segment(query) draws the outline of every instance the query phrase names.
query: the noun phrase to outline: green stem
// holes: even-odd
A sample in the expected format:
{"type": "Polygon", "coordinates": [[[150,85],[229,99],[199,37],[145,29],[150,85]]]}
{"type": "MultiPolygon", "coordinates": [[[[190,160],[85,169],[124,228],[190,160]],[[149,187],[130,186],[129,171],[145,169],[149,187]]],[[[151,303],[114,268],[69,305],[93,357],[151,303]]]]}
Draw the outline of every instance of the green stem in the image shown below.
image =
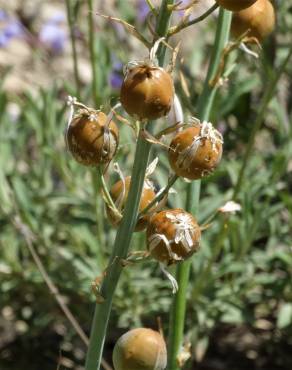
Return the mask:
{"type": "Polygon", "coordinates": [[[75,34],[75,21],[73,13],[72,5],[72,1],[68,0],[66,0],[66,5],[68,24],[69,24],[70,36],[72,50],[73,58],[73,63],[74,75],[76,87],[76,93],[77,99],[80,99],[81,89],[79,73],[78,68],[78,62],[77,53],[76,42],[74,32],[75,34]]]}
{"type": "Polygon", "coordinates": [[[98,86],[97,79],[97,64],[98,58],[97,60],[96,46],[96,42],[94,26],[93,0],[87,0],[88,7],[89,11],[88,18],[88,34],[90,51],[90,55],[92,74],[92,98],[96,108],[99,104],[98,86]]]}
{"type": "Polygon", "coordinates": [[[105,244],[104,221],[104,217],[101,217],[101,213],[103,216],[103,206],[102,197],[100,197],[101,189],[102,189],[101,180],[98,172],[94,168],[91,172],[91,179],[93,191],[95,211],[96,218],[97,240],[98,245],[96,249],[96,257],[99,257],[100,266],[104,266],[104,261],[105,249],[104,244],[105,244]]]}
{"type": "MultiPolygon", "coordinates": [[[[113,296],[119,280],[122,269],[121,260],[127,257],[134,228],[136,223],[140,199],[150,152],[151,144],[145,140],[140,133],[137,144],[132,174],[132,179],[123,217],[117,232],[112,254],[105,275],[101,288],[101,294],[104,298],[104,302],[96,305],[91,331],[89,346],[86,359],[85,370],[99,370],[102,353],[112,304],[113,296]]],[[[163,0],[157,25],[156,32],[160,37],[167,33],[168,26],[171,13],[168,9],[167,5],[172,4],[174,0],[163,0]]],[[[159,50],[159,62],[162,66],[165,52],[163,45],[159,50]]]]}
{"type": "MultiPolygon", "coordinates": [[[[176,277],[179,287],[178,293],[174,296],[170,319],[170,334],[168,368],[170,370],[175,370],[179,369],[177,359],[181,348],[183,344],[184,325],[186,308],[186,297],[191,265],[191,260],[187,260],[177,266],[176,277]]],[[[198,118],[203,121],[209,119],[210,113],[217,89],[216,87],[211,86],[210,82],[217,72],[220,63],[222,52],[228,41],[231,19],[231,13],[220,8],[220,10],[217,29],[213,49],[205,82],[203,91],[198,102],[198,118]]],[[[186,210],[194,214],[198,214],[201,181],[196,181],[188,185],[187,194],[186,210]]]]}
{"type": "Polygon", "coordinates": [[[105,299],[102,304],[97,304],[96,307],[92,326],[90,340],[85,370],[94,370],[99,369],[105,337],[111,309],[113,297],[122,269],[121,260],[126,258],[136,221],[136,217],[142,188],[150,150],[150,144],[139,135],[136,150],[135,160],[132,175],[132,180],[127,203],[126,204],[124,215],[117,233],[112,254],[101,289],[101,294],[105,299]]]}

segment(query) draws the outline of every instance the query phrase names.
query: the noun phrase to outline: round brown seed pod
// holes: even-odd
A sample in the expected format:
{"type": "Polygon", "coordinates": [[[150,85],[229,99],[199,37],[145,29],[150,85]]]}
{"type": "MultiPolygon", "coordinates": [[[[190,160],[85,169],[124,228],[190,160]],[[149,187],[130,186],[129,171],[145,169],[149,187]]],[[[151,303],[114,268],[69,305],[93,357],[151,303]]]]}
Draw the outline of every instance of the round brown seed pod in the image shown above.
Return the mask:
{"type": "Polygon", "coordinates": [[[143,64],[128,69],[125,76],[121,89],[120,100],[124,108],[128,114],[140,120],[153,120],[165,116],[170,110],[173,102],[174,92],[173,82],[170,74],[163,69],[159,67],[143,64]]]}
{"type": "Polygon", "coordinates": [[[151,217],[147,229],[147,248],[153,258],[167,265],[170,265],[188,258],[199,249],[201,234],[200,228],[195,218],[189,213],[181,209],[172,209],[159,212],[151,217]]]}
{"type": "Polygon", "coordinates": [[[168,154],[169,162],[174,172],[179,176],[192,180],[199,179],[211,174],[218,165],[222,157],[223,145],[223,139],[221,134],[215,129],[213,127],[211,123],[204,122],[201,124],[187,128],[177,134],[171,142],[168,154]]]}
{"type": "Polygon", "coordinates": [[[247,8],[254,4],[257,0],[217,0],[217,3],[224,8],[231,11],[239,11],[247,8]]]}
{"type": "Polygon", "coordinates": [[[66,139],[69,151],[70,151],[77,162],[87,166],[97,166],[101,164],[106,164],[110,162],[115,154],[118,146],[119,136],[118,128],[112,119],[109,124],[105,126],[107,122],[107,117],[103,112],[97,111],[87,112],[86,110],[82,110],[79,114],[74,117],[70,124],[66,133],[66,139]]]}
{"type": "Polygon", "coordinates": [[[113,355],[113,364],[115,370],[162,370],[166,368],[167,360],[167,355],[166,346],[163,338],[159,332],[144,328],[138,328],[129,331],[120,337],[114,348],[113,355]]]}
{"type": "MultiPolygon", "coordinates": [[[[126,203],[129,191],[130,186],[131,178],[130,176],[126,177],[124,183],[121,179],[113,185],[110,191],[111,196],[116,206],[119,210],[123,211],[124,207],[126,203]]],[[[139,208],[139,212],[148,206],[156,196],[152,183],[148,180],[146,180],[143,187],[141,197],[139,208]]],[[[136,224],[135,231],[140,231],[146,228],[150,215],[146,214],[140,218],[136,224]]],[[[106,210],[107,214],[109,220],[113,226],[118,226],[120,220],[108,206],[106,206],[106,210]]]]}
{"type": "Polygon", "coordinates": [[[257,0],[255,4],[246,9],[233,13],[231,29],[232,33],[235,37],[239,37],[246,32],[249,31],[247,36],[257,38],[260,42],[266,37],[274,30],[275,24],[275,12],[273,6],[269,0],[257,0]]]}

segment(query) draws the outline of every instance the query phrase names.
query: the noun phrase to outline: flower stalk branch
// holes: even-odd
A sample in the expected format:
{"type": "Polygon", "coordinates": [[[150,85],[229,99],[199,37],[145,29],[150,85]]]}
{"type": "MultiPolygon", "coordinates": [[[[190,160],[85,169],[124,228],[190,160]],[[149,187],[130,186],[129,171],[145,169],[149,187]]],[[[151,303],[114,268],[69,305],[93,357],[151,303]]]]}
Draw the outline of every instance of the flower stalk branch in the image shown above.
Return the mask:
{"type": "Polygon", "coordinates": [[[217,9],[219,5],[216,3],[204,13],[200,16],[190,21],[186,22],[179,23],[178,25],[170,28],[168,32],[167,36],[170,37],[176,34],[184,29],[200,22],[204,20],[205,19],[217,9]]]}
{"type": "Polygon", "coordinates": [[[157,195],[139,214],[139,218],[144,215],[153,207],[167,195],[170,189],[174,184],[178,178],[178,176],[174,174],[169,179],[167,184],[165,188],[162,189],[157,195]]]}

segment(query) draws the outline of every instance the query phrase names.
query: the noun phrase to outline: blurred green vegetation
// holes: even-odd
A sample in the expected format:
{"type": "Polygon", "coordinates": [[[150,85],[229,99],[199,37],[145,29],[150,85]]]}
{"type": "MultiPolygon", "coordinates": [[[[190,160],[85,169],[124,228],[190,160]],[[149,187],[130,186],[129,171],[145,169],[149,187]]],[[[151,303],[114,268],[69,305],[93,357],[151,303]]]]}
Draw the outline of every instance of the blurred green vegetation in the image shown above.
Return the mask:
{"type": "MultiPolygon", "coordinates": [[[[57,333],[57,343],[71,343],[84,350],[73,330],[66,320],[44,282],[30,254],[23,236],[13,223],[16,217],[31,230],[35,237],[34,245],[50,277],[65,297],[68,305],[87,333],[90,327],[95,297],[89,288],[92,280],[103,273],[112,248],[115,232],[108,223],[97,187],[95,170],[82,167],[67,153],[63,135],[68,113],[65,101],[67,94],[75,95],[73,83],[59,81],[50,87],[40,89],[37,94],[26,93],[20,96],[13,96],[0,89],[0,288],[2,312],[0,326],[4,327],[0,357],[1,369],[18,369],[13,351],[8,345],[14,341],[26,350],[47,333],[57,333]],[[16,117],[11,110],[11,104],[20,106],[20,112],[16,117]]],[[[238,328],[255,336],[254,345],[240,347],[240,334],[228,353],[232,358],[232,348],[249,368],[268,369],[272,360],[274,369],[291,369],[292,359],[288,349],[292,342],[292,233],[292,103],[291,82],[292,70],[291,63],[278,84],[277,92],[267,110],[264,123],[256,138],[256,144],[248,165],[244,183],[238,198],[243,210],[235,215],[219,214],[203,234],[201,250],[193,259],[187,314],[187,336],[197,350],[193,353],[197,361],[201,360],[211,340],[211,350],[224,336],[219,330],[233,333],[238,328]],[[215,256],[218,232],[228,217],[229,223],[223,235],[223,249],[215,256]],[[254,349],[257,355],[250,356],[250,349],[254,349]]],[[[199,218],[201,224],[230,199],[261,98],[271,74],[283,59],[291,42],[292,22],[292,9],[288,2],[277,1],[278,30],[265,44],[259,61],[240,51],[234,52],[228,62],[235,67],[217,97],[211,121],[224,132],[225,150],[222,162],[215,174],[203,181],[199,218]]],[[[110,348],[121,329],[141,325],[157,326],[156,319],[161,316],[163,328],[167,333],[168,316],[171,299],[170,286],[152,261],[125,268],[114,302],[107,356],[110,358],[110,348]]],[[[196,115],[195,107],[204,77],[202,70],[211,45],[214,20],[211,16],[201,27],[206,31],[192,48],[188,43],[183,63],[179,60],[177,66],[184,74],[191,96],[186,96],[176,72],[177,91],[184,105],[186,115],[196,115]]],[[[99,100],[106,109],[117,100],[117,91],[109,89],[108,78],[112,68],[110,57],[113,47],[123,62],[127,62],[130,41],[126,40],[122,48],[111,25],[103,23],[104,31],[97,38],[99,100]]],[[[130,174],[134,148],[134,136],[126,125],[121,124],[121,145],[116,159],[126,175],[130,174]]],[[[168,173],[167,155],[164,150],[157,146],[152,152],[161,160],[153,178],[161,187],[166,184],[168,173]]],[[[174,187],[178,193],[170,196],[169,205],[180,206],[184,205],[185,184],[181,179],[174,187]]],[[[130,14],[124,2],[119,2],[118,10],[123,18],[132,21],[136,18],[132,8],[130,14]]],[[[55,369],[58,357],[58,347],[44,356],[55,359],[41,366],[45,369],[55,369]]],[[[145,250],[144,233],[134,235],[132,250],[145,250]]],[[[90,86],[82,86],[82,101],[90,106],[90,86]]],[[[83,359],[70,354],[75,369],[83,359]]],[[[111,185],[117,178],[111,169],[107,180],[111,185]]],[[[158,125],[164,127],[163,119],[158,125]]]]}

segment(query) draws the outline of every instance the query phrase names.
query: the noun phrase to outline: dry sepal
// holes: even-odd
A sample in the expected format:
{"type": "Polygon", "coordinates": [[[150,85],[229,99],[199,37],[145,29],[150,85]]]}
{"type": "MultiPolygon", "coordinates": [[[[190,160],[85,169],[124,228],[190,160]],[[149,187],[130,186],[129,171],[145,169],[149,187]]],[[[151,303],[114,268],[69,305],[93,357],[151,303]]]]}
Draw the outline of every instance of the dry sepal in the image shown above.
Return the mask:
{"type": "Polygon", "coordinates": [[[211,123],[205,121],[201,123],[193,119],[194,125],[183,130],[176,135],[171,142],[168,154],[170,164],[172,169],[177,175],[191,180],[200,179],[212,173],[221,160],[223,148],[223,136],[213,127],[211,123]]]}
{"type": "Polygon", "coordinates": [[[110,116],[106,116],[103,112],[85,107],[80,109],[76,112],[78,113],[73,116],[68,125],[66,132],[66,142],[69,150],[77,162],[87,166],[97,166],[103,164],[107,164],[111,161],[115,154],[118,146],[119,138],[119,131],[117,126],[110,116]]]}
{"type": "Polygon", "coordinates": [[[155,214],[150,219],[147,229],[147,247],[151,256],[160,262],[166,265],[170,265],[188,258],[199,249],[201,234],[200,228],[195,218],[189,213],[181,209],[172,209],[170,210],[165,210],[155,214]]]}
{"type": "Polygon", "coordinates": [[[114,348],[113,355],[114,370],[162,370],[166,368],[167,360],[167,353],[165,341],[159,332],[146,328],[137,328],[127,332],[119,338],[114,348]]]}
{"type": "Polygon", "coordinates": [[[235,37],[239,37],[244,33],[248,32],[247,36],[251,37],[255,37],[260,42],[270,34],[274,30],[275,24],[275,12],[273,6],[269,0],[257,0],[253,5],[246,9],[233,13],[231,29],[232,33],[235,37]]]}

